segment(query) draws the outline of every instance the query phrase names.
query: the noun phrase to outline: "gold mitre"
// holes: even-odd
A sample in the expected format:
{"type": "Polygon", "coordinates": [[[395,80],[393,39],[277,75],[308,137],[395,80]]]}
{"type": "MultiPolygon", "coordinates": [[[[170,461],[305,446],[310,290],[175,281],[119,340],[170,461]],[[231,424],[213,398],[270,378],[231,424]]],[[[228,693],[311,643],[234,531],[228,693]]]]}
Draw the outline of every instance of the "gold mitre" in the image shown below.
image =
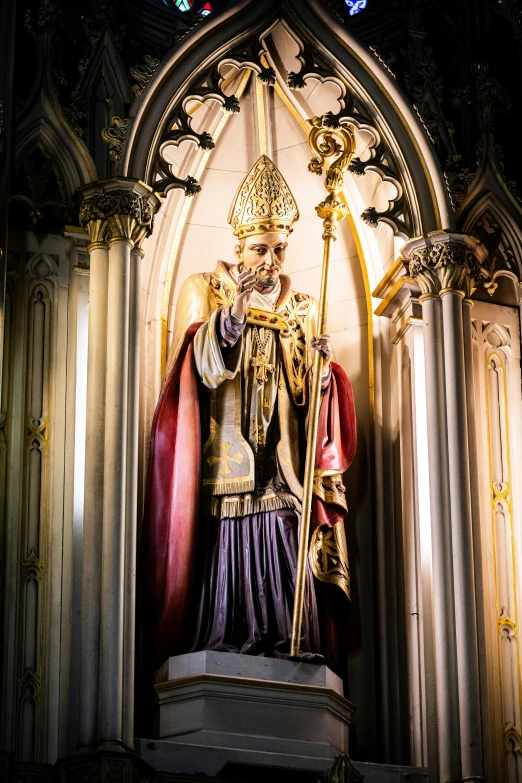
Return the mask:
{"type": "Polygon", "coordinates": [[[234,234],[240,239],[253,235],[270,232],[291,233],[293,223],[297,221],[299,217],[298,207],[292,194],[286,182],[277,167],[266,155],[262,155],[248,173],[238,189],[230,211],[228,221],[234,229],[234,234]]]}

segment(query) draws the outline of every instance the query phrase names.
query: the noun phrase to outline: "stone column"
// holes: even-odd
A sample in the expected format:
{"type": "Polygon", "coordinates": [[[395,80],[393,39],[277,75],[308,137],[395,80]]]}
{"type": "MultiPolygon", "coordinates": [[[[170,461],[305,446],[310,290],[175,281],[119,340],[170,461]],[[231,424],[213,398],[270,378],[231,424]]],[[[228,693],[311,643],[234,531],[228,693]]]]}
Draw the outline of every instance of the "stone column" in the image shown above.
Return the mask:
{"type": "Polygon", "coordinates": [[[86,484],[84,522],[83,561],[84,572],[82,601],[84,617],[89,619],[89,626],[82,627],[82,654],[81,691],[88,704],[82,723],[81,743],[88,749],[125,750],[133,747],[134,700],[135,575],[136,571],[138,401],[139,267],[142,240],[152,231],[153,214],[160,201],[145,184],[136,181],[109,179],[84,187],[80,219],[91,235],[91,277],[89,315],[88,396],[88,427],[93,431],[86,444],[86,484]]]}
{"type": "Polygon", "coordinates": [[[129,286],[130,254],[133,243],[131,237],[113,236],[109,241],[108,311],[107,324],[107,362],[105,408],[105,423],[101,591],[102,597],[100,654],[100,734],[105,744],[123,743],[123,664],[125,553],[126,477],[127,438],[128,432],[127,419],[129,346],[129,286]]]}
{"type": "Polygon", "coordinates": [[[455,783],[460,780],[482,781],[482,750],[477,628],[475,593],[470,470],[469,427],[473,427],[467,402],[471,387],[465,344],[465,334],[463,318],[463,298],[471,295],[480,271],[480,263],[486,251],[474,238],[451,232],[435,232],[408,242],[403,251],[411,277],[415,278],[422,290],[428,413],[428,444],[430,459],[431,512],[433,556],[433,583],[436,643],[437,708],[439,743],[439,779],[455,783]]]}
{"type": "MultiPolygon", "coordinates": [[[[131,253],[129,283],[129,349],[128,372],[127,415],[128,436],[127,443],[127,475],[126,495],[127,511],[126,515],[125,548],[126,553],[124,595],[125,604],[124,611],[124,679],[131,683],[134,679],[135,643],[136,558],[138,518],[137,511],[138,467],[139,385],[139,343],[138,339],[139,321],[139,299],[140,285],[139,278],[140,264],[143,254],[137,241],[131,253]]],[[[124,731],[123,740],[125,745],[131,747],[133,743],[134,707],[134,687],[129,687],[123,693],[123,721],[124,731]]]]}
{"type": "Polygon", "coordinates": [[[457,738],[459,733],[458,718],[456,644],[454,621],[454,591],[452,577],[452,557],[448,453],[446,439],[447,428],[445,391],[443,365],[443,336],[441,303],[437,296],[426,292],[420,299],[422,304],[426,386],[428,398],[426,409],[427,415],[432,549],[433,599],[433,618],[435,633],[435,667],[437,683],[437,714],[439,754],[439,778],[444,781],[458,781],[459,759],[457,738]]]}
{"type": "Polygon", "coordinates": [[[96,458],[86,460],[83,532],[81,660],[81,682],[90,686],[81,688],[82,704],[80,714],[79,742],[81,747],[88,747],[96,740],[97,734],[99,694],[99,662],[101,587],[101,523],[103,512],[103,495],[105,407],[105,385],[107,314],[108,250],[105,243],[100,241],[100,227],[93,224],[90,228],[91,243],[88,248],[90,256],[88,355],[86,430],[86,454],[96,458]]]}

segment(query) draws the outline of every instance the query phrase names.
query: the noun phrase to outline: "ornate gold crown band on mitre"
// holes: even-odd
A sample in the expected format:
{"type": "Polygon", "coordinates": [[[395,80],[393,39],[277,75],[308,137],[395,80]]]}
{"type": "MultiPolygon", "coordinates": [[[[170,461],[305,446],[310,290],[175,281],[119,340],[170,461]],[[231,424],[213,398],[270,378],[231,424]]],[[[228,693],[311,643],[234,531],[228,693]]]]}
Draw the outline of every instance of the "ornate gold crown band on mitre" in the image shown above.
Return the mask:
{"type": "Polygon", "coordinates": [[[230,211],[228,222],[232,225],[235,235],[240,239],[253,235],[270,232],[291,233],[293,223],[297,221],[299,217],[298,207],[292,194],[285,180],[275,165],[266,155],[262,155],[246,176],[238,190],[230,211]]]}

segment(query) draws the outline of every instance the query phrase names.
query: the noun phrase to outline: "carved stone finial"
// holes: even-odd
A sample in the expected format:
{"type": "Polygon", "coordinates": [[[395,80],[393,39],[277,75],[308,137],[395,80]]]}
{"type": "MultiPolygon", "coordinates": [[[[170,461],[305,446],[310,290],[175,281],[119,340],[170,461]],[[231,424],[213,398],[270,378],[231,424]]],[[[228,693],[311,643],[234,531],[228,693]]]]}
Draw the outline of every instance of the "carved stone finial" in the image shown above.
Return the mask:
{"type": "Polygon", "coordinates": [[[150,55],[145,55],[143,58],[143,64],[139,64],[132,66],[129,70],[131,77],[137,82],[131,86],[135,96],[140,96],[154,74],[160,62],[159,58],[154,58],[150,55]]]}
{"type": "Polygon", "coordinates": [[[417,281],[423,294],[438,294],[442,291],[450,289],[463,291],[467,297],[471,296],[479,281],[481,263],[487,254],[486,249],[476,238],[455,232],[437,231],[411,240],[404,246],[402,253],[410,276],[417,281]]]}
{"type": "Polygon", "coordinates": [[[110,189],[88,194],[84,199],[79,211],[80,225],[88,230],[91,242],[105,242],[110,239],[121,238],[131,240],[138,249],[145,238],[152,232],[154,217],[154,207],[149,194],[141,194],[129,189],[121,189],[110,189]]]}
{"type": "Polygon", "coordinates": [[[123,147],[131,120],[114,116],[110,125],[101,130],[102,139],[109,145],[109,156],[113,162],[119,161],[123,152],[123,147]]]}

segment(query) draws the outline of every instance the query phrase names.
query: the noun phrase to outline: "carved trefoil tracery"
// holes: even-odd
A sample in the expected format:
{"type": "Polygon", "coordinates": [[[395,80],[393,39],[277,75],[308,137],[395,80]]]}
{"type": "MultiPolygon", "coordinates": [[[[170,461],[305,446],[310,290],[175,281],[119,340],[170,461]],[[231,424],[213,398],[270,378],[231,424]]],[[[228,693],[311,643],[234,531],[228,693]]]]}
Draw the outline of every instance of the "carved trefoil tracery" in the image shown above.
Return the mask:
{"type": "Polygon", "coordinates": [[[187,196],[193,196],[202,188],[194,177],[188,176],[184,179],[177,177],[166,155],[169,146],[178,146],[181,142],[189,140],[202,150],[210,150],[214,148],[214,140],[208,131],[197,132],[193,126],[189,106],[195,102],[202,104],[208,101],[218,102],[224,112],[235,113],[240,112],[240,104],[235,95],[228,95],[225,91],[227,77],[224,72],[225,66],[232,66],[240,71],[248,69],[255,73],[260,82],[270,85],[275,83],[276,75],[272,68],[264,64],[262,57],[263,49],[258,37],[254,36],[250,40],[229,52],[202,74],[198,75],[190,84],[182,97],[171,110],[160,137],[151,184],[155,192],[164,195],[172,188],[181,188],[187,196]]]}
{"type": "Polygon", "coordinates": [[[335,84],[340,92],[337,99],[340,108],[336,114],[330,111],[325,114],[322,119],[324,125],[333,129],[343,126],[353,126],[367,135],[367,144],[361,157],[353,157],[347,170],[359,178],[368,173],[376,174],[391,190],[386,208],[378,210],[375,206],[368,206],[361,215],[361,219],[370,226],[376,227],[381,223],[387,223],[394,232],[405,237],[410,236],[411,220],[401,178],[391,163],[391,156],[384,143],[374,121],[367,115],[365,108],[353,94],[347,85],[332,68],[318,56],[308,44],[300,43],[300,51],[296,58],[301,64],[301,69],[297,72],[289,72],[287,82],[290,89],[295,91],[304,89],[310,80],[335,84]]]}
{"type": "MultiPolygon", "coordinates": [[[[169,157],[169,147],[178,146],[185,141],[192,141],[200,150],[213,150],[215,140],[205,128],[196,131],[192,118],[194,103],[203,104],[208,101],[218,102],[224,112],[240,112],[239,100],[225,91],[230,76],[226,68],[233,65],[239,71],[249,69],[265,84],[275,85],[277,72],[269,65],[270,33],[265,37],[254,36],[246,43],[228,53],[189,84],[171,111],[160,135],[153,168],[147,180],[156,192],[164,196],[171,188],[181,188],[188,197],[197,194],[201,187],[198,181],[191,175],[183,177],[175,172],[169,157]]],[[[330,111],[323,116],[324,125],[333,129],[353,126],[364,135],[364,149],[359,157],[354,157],[348,170],[355,176],[378,175],[384,187],[379,188],[378,207],[370,204],[360,217],[369,225],[375,227],[382,223],[388,224],[394,233],[405,238],[411,234],[412,219],[404,187],[391,153],[387,148],[373,120],[368,116],[365,108],[334,69],[320,58],[310,46],[295,39],[300,47],[300,53],[297,58],[302,64],[301,71],[285,74],[290,90],[301,90],[311,80],[334,83],[341,93],[337,99],[340,108],[337,113],[330,111]]]]}

